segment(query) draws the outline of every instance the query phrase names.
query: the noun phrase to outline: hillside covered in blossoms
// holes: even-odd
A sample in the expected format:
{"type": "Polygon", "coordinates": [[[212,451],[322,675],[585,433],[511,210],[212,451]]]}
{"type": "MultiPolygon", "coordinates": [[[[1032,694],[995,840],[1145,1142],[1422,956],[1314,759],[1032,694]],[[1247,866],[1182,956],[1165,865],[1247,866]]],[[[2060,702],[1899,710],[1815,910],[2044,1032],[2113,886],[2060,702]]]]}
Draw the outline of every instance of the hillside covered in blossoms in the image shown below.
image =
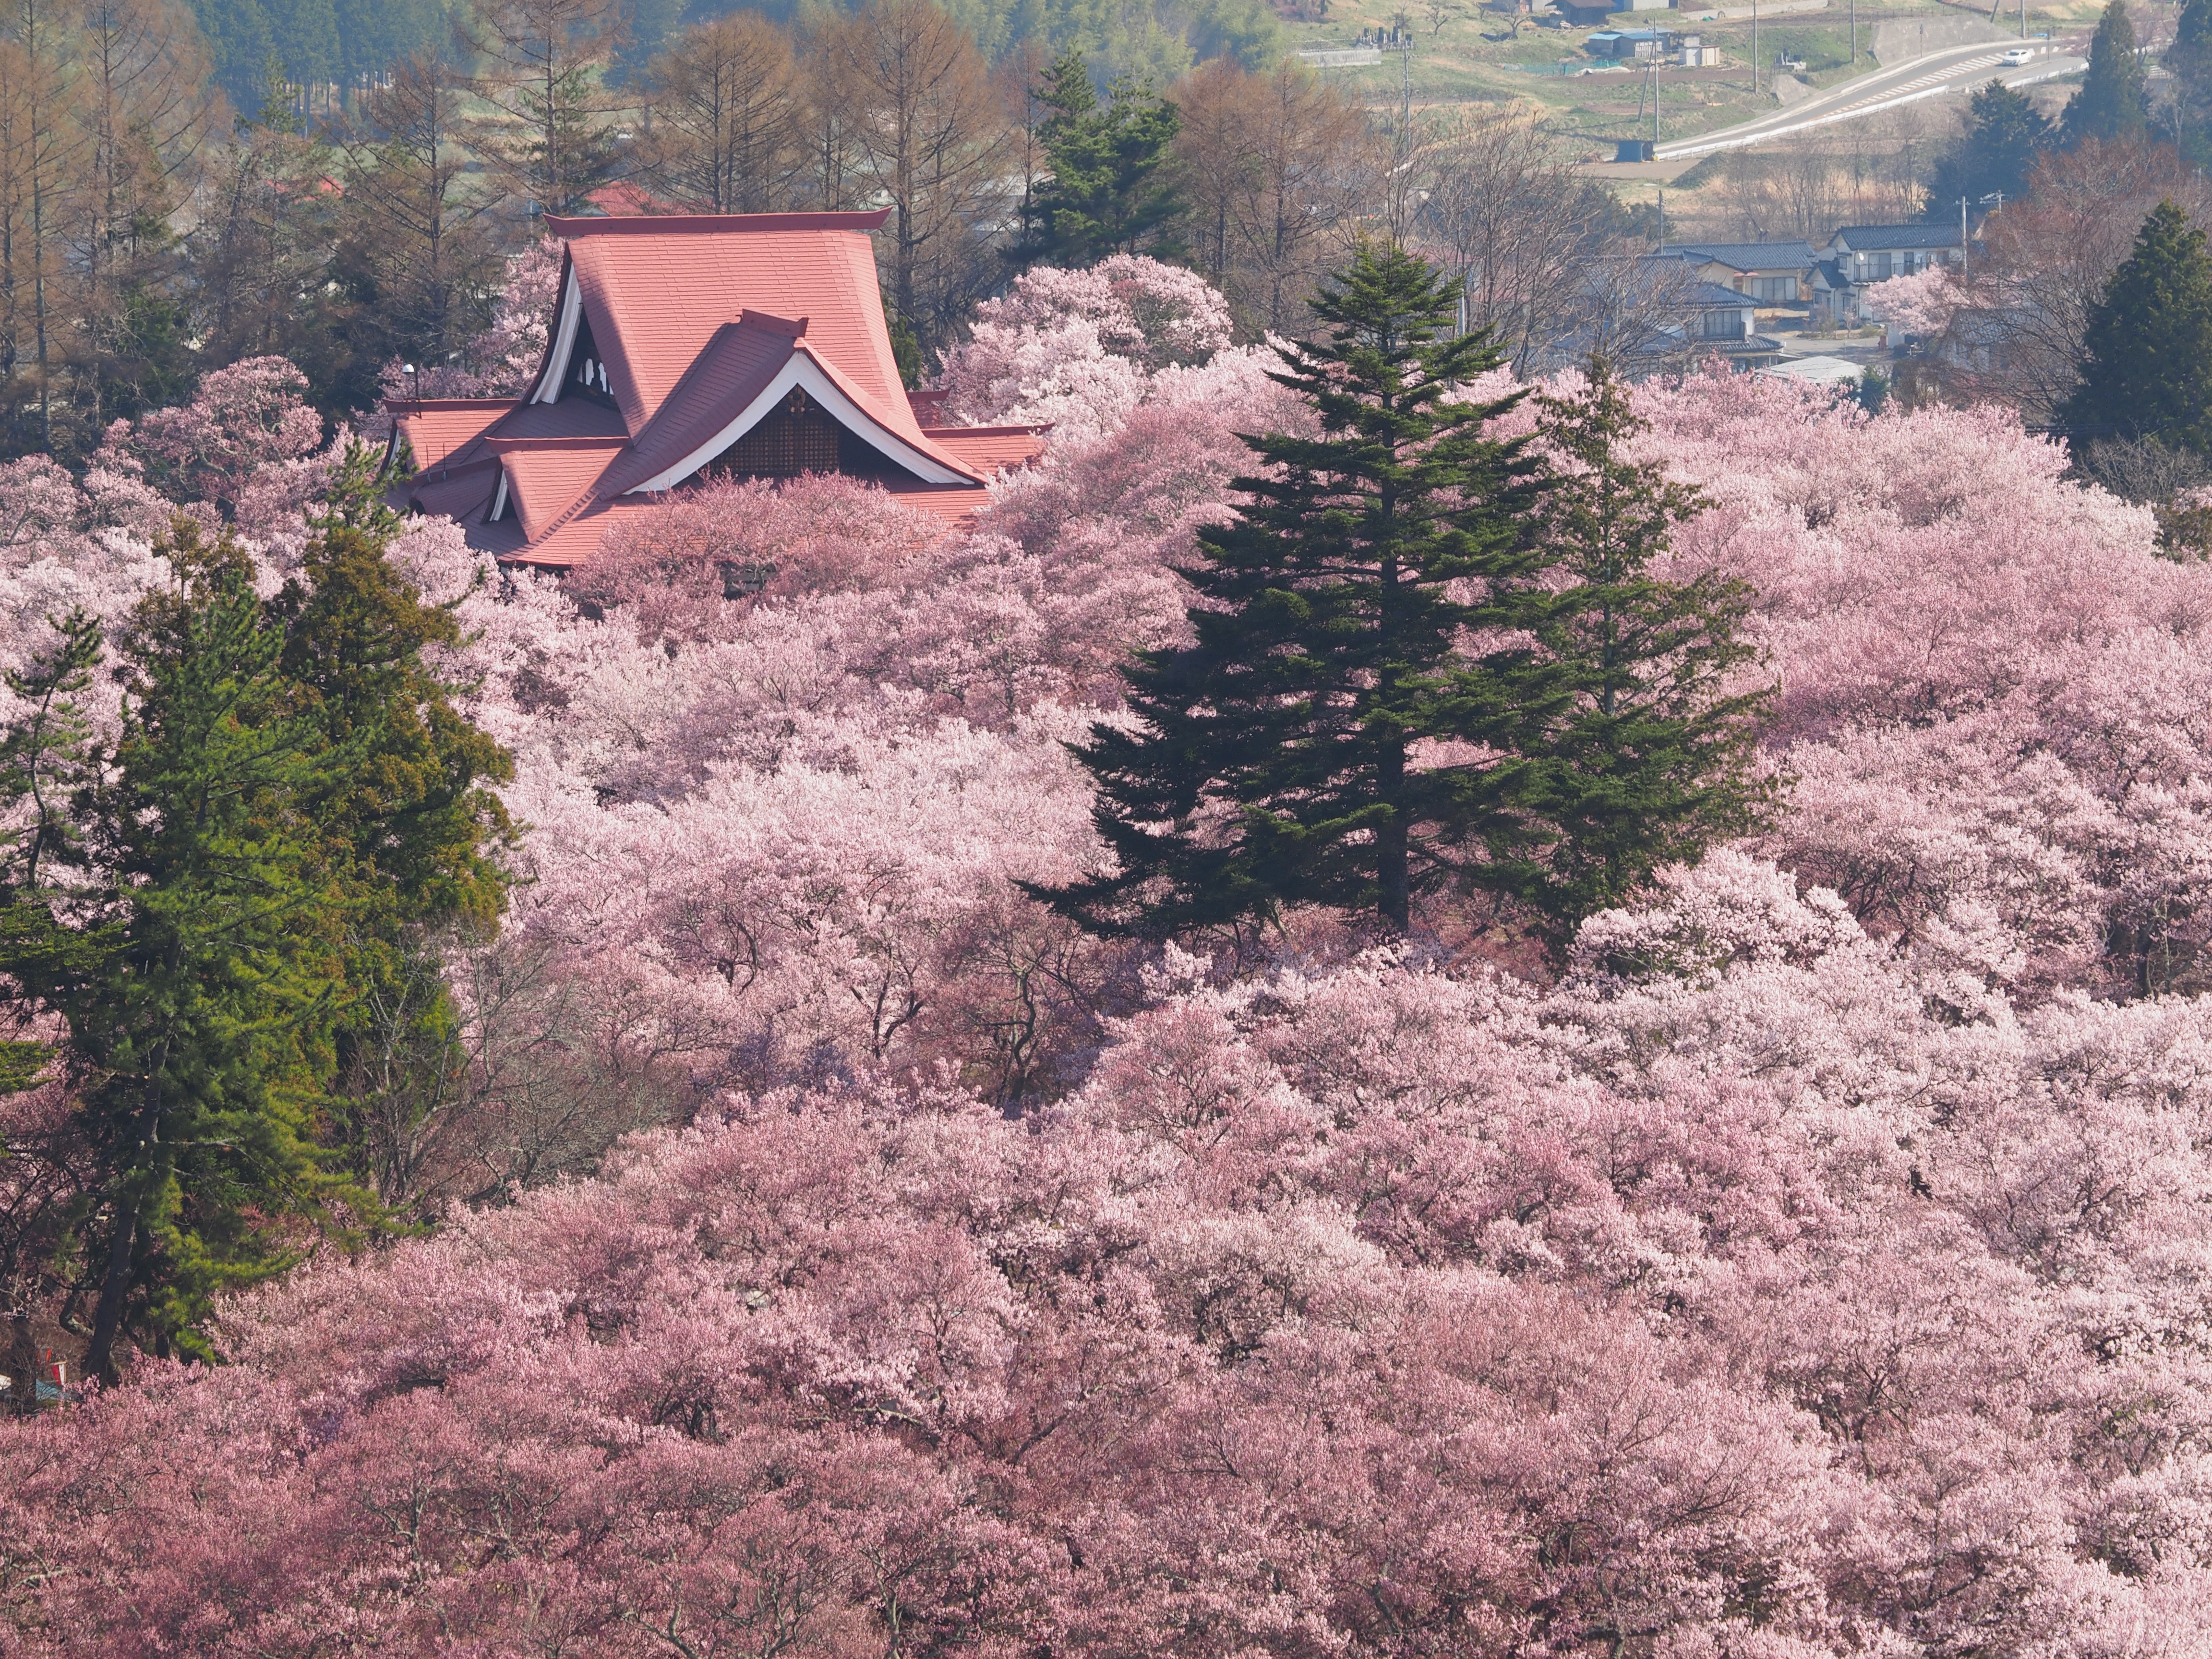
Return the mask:
{"type": "MultiPolygon", "coordinates": [[[[1121,665],[1185,637],[1196,530],[1234,514],[1246,434],[1311,422],[1195,277],[1132,259],[1024,277],[948,358],[944,390],[966,422],[1054,422],[1047,453],[953,531],[851,478],[713,483],[626,525],[565,583],[491,566],[448,520],[407,520],[385,556],[455,628],[431,650],[460,713],[508,750],[506,916],[438,945],[463,1026],[436,1099],[362,1091],[365,1185],[412,1236],[307,1246],[289,1272],[218,1302],[207,1363],[144,1353],[118,1386],[0,1429],[0,1654],[1597,1656],[1700,1659],[2197,1655],[2212,1602],[2212,568],[2167,556],[2153,513],[2069,479],[2065,449],[1987,408],[1869,414],[1823,392],[1717,370],[1634,387],[1635,454],[1703,491],[1665,569],[1746,582],[1771,823],[1675,866],[1552,952],[1441,896],[1394,934],[1319,909],[1166,944],[1089,933],[1036,896],[1109,866],[1074,743],[1127,725],[1121,665]]],[[[235,533],[266,598],[311,559],[343,462],[280,359],[209,374],[191,404],[118,425],[81,478],[36,458],[0,470],[0,657],[21,684],[73,605],[117,636],[171,576],[172,513],[235,533]]],[[[7,1270],[71,1250],[84,1158],[58,1080],[0,1097],[7,1270]]],[[[128,721],[130,697],[103,665],[85,696],[95,726],[128,721]]]]}

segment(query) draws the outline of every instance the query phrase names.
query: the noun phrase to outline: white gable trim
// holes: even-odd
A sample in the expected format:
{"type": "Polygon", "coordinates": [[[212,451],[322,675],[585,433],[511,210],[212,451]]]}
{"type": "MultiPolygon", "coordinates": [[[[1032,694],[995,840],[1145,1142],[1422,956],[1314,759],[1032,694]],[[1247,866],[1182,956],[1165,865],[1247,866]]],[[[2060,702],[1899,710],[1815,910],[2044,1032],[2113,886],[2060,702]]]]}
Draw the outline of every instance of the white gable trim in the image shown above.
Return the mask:
{"type": "Polygon", "coordinates": [[[974,479],[951,470],[887,430],[844,394],[806,352],[796,351],[766,388],[719,433],[670,467],[624,493],[653,493],[671,489],[690,477],[765,417],[793,386],[804,390],[848,430],[927,483],[939,484],[973,484],[974,479]]]}
{"type": "Polygon", "coordinates": [[[571,264],[561,306],[553,348],[542,377],[526,402],[532,404],[556,402],[560,395],[580,325],[581,312],[580,285],[571,264]]]}
{"type": "Polygon", "coordinates": [[[507,470],[502,461],[500,468],[498,485],[493,504],[486,520],[487,523],[497,521],[504,512],[507,503],[509,483],[507,470]]]}

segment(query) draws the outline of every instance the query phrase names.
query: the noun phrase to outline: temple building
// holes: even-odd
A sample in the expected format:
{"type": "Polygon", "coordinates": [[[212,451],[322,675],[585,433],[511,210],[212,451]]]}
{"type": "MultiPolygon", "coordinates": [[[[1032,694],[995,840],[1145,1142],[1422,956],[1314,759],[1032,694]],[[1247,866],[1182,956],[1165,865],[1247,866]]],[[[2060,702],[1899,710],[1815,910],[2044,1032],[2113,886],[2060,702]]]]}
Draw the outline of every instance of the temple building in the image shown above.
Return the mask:
{"type": "Polygon", "coordinates": [[[902,389],[885,321],[870,236],[886,212],[651,216],[546,219],[566,247],[544,362],[521,398],[388,401],[416,469],[400,491],[410,510],[454,517],[471,543],[509,562],[562,569],[587,560],[614,524],[710,477],[778,477],[829,471],[868,479],[908,505],[959,523],[986,505],[990,477],[1041,452],[1041,427],[948,428],[933,425],[933,398],[902,389]]]}

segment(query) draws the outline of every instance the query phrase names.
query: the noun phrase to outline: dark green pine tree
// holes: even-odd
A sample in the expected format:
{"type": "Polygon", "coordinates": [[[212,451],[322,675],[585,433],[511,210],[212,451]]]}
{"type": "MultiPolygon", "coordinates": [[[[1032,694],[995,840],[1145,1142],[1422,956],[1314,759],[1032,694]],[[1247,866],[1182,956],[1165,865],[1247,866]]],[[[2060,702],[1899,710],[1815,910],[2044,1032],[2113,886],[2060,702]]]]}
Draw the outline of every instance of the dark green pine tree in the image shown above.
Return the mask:
{"type": "Polygon", "coordinates": [[[1479,811],[1488,853],[1480,883],[1532,911],[1557,941],[1592,913],[1624,902],[1664,863],[1695,860],[1711,843],[1758,828],[1771,804],[1775,786],[1754,768],[1755,725],[1772,691],[1764,682],[1744,683],[1757,653],[1742,635],[1755,594],[1747,585],[1711,570],[1680,583],[1660,573],[1674,528],[1705,505],[1693,488],[1668,480],[1661,465],[1631,460],[1626,447],[1645,424],[1632,412],[1626,387],[1598,360],[1577,395],[1540,398],[1540,436],[1557,461],[1554,482],[1536,507],[1536,568],[1497,583],[1473,615],[1477,625],[1524,641],[1486,655],[1459,678],[1444,724],[1480,740],[1503,757],[1493,768],[1468,774],[1468,807],[1479,811]]]}
{"type": "Polygon", "coordinates": [[[385,1199],[397,1199],[408,1185],[407,1171],[394,1165],[416,1122],[451,1083],[459,1022],[440,966],[439,943],[456,933],[479,939],[495,932],[507,890],[495,855],[512,834],[507,812],[486,785],[512,776],[511,757],[454,707],[457,687],[438,678],[424,660],[427,649],[459,645],[461,634],[450,610],[427,605],[385,556],[398,522],[378,495],[374,451],[349,447],[296,580],[270,606],[286,632],[280,664],[292,704],[324,751],[352,759],[300,804],[323,836],[323,856],[349,918],[340,950],[347,998],[333,1031],[335,1074],[324,1138],[343,1169],[385,1199]]]}
{"type": "Polygon", "coordinates": [[[2179,207],[2166,200],[2148,216],[2129,258],[2110,278],[2085,330],[2081,382],[2063,410],[2064,423],[2084,435],[2117,434],[2212,454],[2212,264],[2203,232],[2191,228],[2179,207]]]}
{"type": "Polygon", "coordinates": [[[2106,142],[2132,142],[2142,139],[2148,126],[2147,72],[2124,0],[2112,0],[2103,15],[2093,39],[2088,64],[2082,82],[2066,106],[2061,121],[2065,142],[2071,147],[2089,137],[2106,142]]]}
{"type": "Polygon", "coordinates": [[[141,604],[125,651],[131,699],[123,732],[105,769],[88,768],[66,809],[84,838],[72,848],[52,840],[35,866],[26,854],[9,872],[0,971],[67,1023],[82,1125],[106,1178],[88,1232],[95,1310],[87,1370],[112,1376],[118,1340],[131,1327],[156,1346],[205,1352],[194,1332],[217,1291],[264,1276],[291,1261],[302,1225],[323,1219],[345,1194],[316,1147],[317,1075],[326,1069],[345,904],[297,804],[354,758],[321,750],[291,709],[278,664],[283,640],[253,593],[249,567],[227,541],[207,549],[182,519],[169,554],[179,583],[141,604]]]}
{"type": "Polygon", "coordinates": [[[2024,195],[2035,158],[2056,142],[2051,123],[2022,94],[1994,81],[1972,95],[1967,127],[1954,147],[1939,159],[1930,191],[1929,213],[1935,222],[1956,224],[1960,198],[1977,202],[1996,193],[2011,201],[2024,195]]]}
{"type": "Polygon", "coordinates": [[[1462,587],[1534,573],[1529,519],[1545,486],[1525,441],[1486,436],[1485,424],[1522,400],[1457,401],[1451,391],[1497,365],[1500,356],[1486,332],[1454,337],[1456,284],[1401,248],[1364,246],[1312,303],[1325,337],[1279,348],[1285,366],[1276,376],[1316,410],[1320,435],[1248,438],[1267,471],[1237,482],[1249,498],[1232,523],[1201,531],[1191,648],[1147,653],[1126,672],[1139,732],[1098,726],[1080,755],[1097,782],[1095,822],[1119,859],[1119,872],[1042,896],[1095,930],[1158,933],[1271,916],[1284,906],[1311,902],[1370,914],[1403,928],[1416,896],[1461,880],[1479,821],[1472,763],[1421,764],[1418,750],[1431,739],[1457,738],[1459,641],[1476,615],[1462,587]]]}
{"type": "Polygon", "coordinates": [[[1024,237],[1013,254],[1018,260],[1080,267],[1116,252],[1172,252],[1167,233],[1181,204],[1164,167],[1181,126],[1178,111],[1143,82],[1117,78],[1101,107],[1082,54],[1072,51],[1044,70],[1036,98],[1049,112],[1036,129],[1050,175],[1025,204],[1024,237]]]}
{"type": "Polygon", "coordinates": [[[0,743],[0,793],[27,823],[0,872],[0,968],[14,994],[61,1015],[80,1118],[103,1176],[85,1223],[95,1310],[87,1370],[112,1376],[123,1340],[204,1355],[204,1322],[216,1292],[280,1271],[317,1232],[345,1231],[381,1217],[346,1076],[364,1042],[390,1042],[394,987],[410,987],[412,1050],[429,1067],[446,1063],[452,1012],[442,995],[416,993],[441,930],[490,927],[505,891],[493,855],[507,821],[482,784],[507,775],[506,755],[461,716],[422,652],[459,639],[451,613],[426,605],[383,556],[395,520],[375,498],[371,457],[359,447],[347,458],[298,581],[267,604],[254,594],[251,565],[227,538],[210,547],[180,518],[165,550],[176,580],[137,608],[121,649],[129,701],[121,738],[96,752],[73,705],[99,653],[97,630],[73,619],[57,653],[16,687],[25,707],[0,743]]]}

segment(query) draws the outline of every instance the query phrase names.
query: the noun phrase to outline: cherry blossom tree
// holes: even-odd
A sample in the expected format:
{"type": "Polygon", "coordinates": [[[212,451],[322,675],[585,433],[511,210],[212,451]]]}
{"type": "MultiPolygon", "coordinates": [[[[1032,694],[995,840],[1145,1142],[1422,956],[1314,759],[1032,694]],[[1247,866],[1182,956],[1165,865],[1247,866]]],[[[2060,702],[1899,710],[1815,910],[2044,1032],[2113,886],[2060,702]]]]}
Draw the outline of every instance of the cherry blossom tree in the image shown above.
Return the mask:
{"type": "Polygon", "coordinates": [[[1966,298],[1947,266],[1937,264],[1911,275],[1892,277],[1869,286],[1863,301],[1870,315],[1911,335],[1930,337],[1942,334],[1966,298]]]}
{"type": "MultiPolygon", "coordinates": [[[[394,357],[380,370],[379,383],[383,398],[392,399],[519,397],[541,367],[547,343],[547,325],[558,301],[557,289],[565,246],[558,238],[544,237],[508,258],[506,280],[489,327],[443,363],[408,363],[394,357]]],[[[389,431],[380,410],[362,417],[362,430],[380,441],[389,431]]]]}
{"type": "MultiPolygon", "coordinates": [[[[1034,273],[981,331],[969,386],[993,386],[1018,349],[1077,410],[970,532],[950,535],[850,479],[715,486],[633,519],[568,585],[493,568],[450,521],[416,520],[392,556],[462,627],[445,660],[469,714],[515,751],[516,896],[503,934],[447,944],[464,1033],[452,1093],[396,1157],[438,1231],[359,1260],[332,1251],[226,1309],[216,1370],[146,1360],[126,1385],[0,1430],[0,1647],[28,1654],[787,1651],[1455,1656],[1598,1651],[1646,1659],[2193,1656],[2212,1617],[2212,1376],[2200,1267],[2212,1239],[2212,1060],[2203,999],[2212,921],[2212,568],[2160,556],[2154,515],[2068,479],[2065,451],[1989,409],[1869,415],[1824,392],[1726,374],[1639,386],[1638,448],[1705,495],[1666,562],[1747,580],[1773,706],[1762,750],[1790,788],[1779,823],[1583,925],[1562,971],[1540,976],[1439,903],[1388,952],[1304,915],[1276,936],[1126,951],[1066,931],[1022,894],[1103,858],[1065,742],[1120,711],[1116,662],[1181,635],[1190,531],[1230,508],[1239,433],[1294,420],[1251,353],[1174,347],[1120,280],[1034,273]]],[[[117,618],[158,574],[142,527],[187,474],[253,487],[212,439],[157,453],[131,433],[81,483],[35,460],[0,469],[0,656],[18,665],[69,605],[117,618]]],[[[71,1164],[64,1094],[0,1098],[0,1273],[64,1247],[71,1164]]],[[[246,430],[210,409],[141,431],[246,430]]]]}

